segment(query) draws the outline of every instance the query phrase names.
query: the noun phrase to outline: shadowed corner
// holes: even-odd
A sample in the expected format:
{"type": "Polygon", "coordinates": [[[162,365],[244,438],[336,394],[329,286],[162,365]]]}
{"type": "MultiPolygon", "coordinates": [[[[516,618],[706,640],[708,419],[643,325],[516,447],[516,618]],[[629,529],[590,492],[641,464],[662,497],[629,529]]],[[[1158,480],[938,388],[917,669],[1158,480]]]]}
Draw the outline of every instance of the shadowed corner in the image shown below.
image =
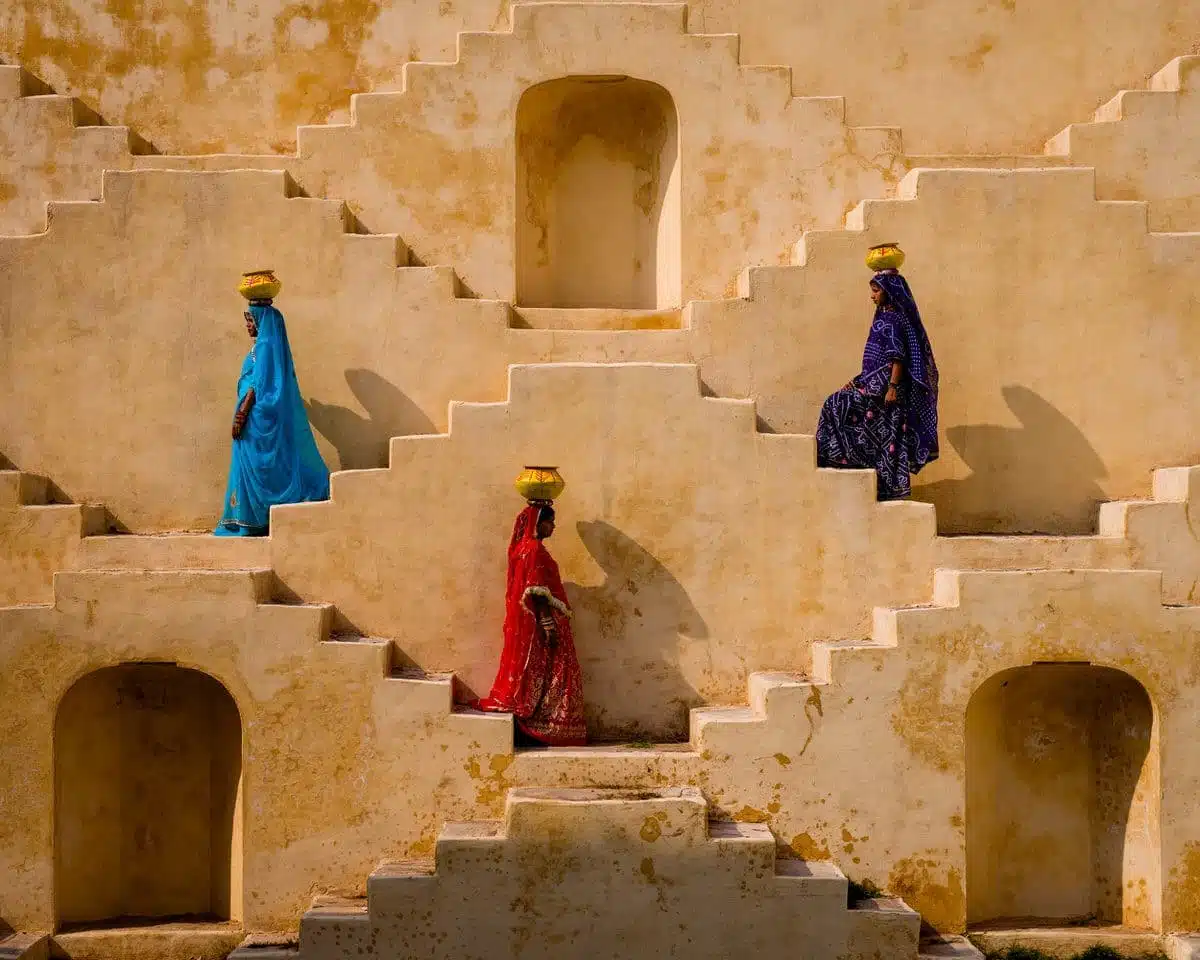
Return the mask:
{"type": "Polygon", "coordinates": [[[688,711],[704,701],[680,670],[681,639],[708,640],[709,628],[681,584],[648,550],[610,524],[602,521],[580,521],[575,526],[582,543],[606,576],[600,586],[566,585],[575,614],[575,639],[585,674],[585,698],[589,684],[593,690],[627,690],[638,687],[652,693],[638,703],[624,700],[605,704],[588,697],[589,735],[596,740],[643,738],[666,742],[686,740],[688,733],[688,711]]]}
{"type": "Polygon", "coordinates": [[[338,453],[340,470],[387,467],[389,456],[389,441],[396,436],[439,433],[438,428],[419,406],[397,387],[373,371],[359,368],[345,370],[345,379],[357,401],[366,412],[364,416],[349,408],[316,400],[306,401],[305,405],[312,427],[335,447],[338,453]]]}
{"type": "Polygon", "coordinates": [[[1100,503],[1106,496],[1098,481],[1108,475],[1102,460],[1081,430],[1070,419],[1039,394],[1022,385],[1003,386],[1002,397],[1020,423],[1019,428],[988,424],[950,426],[945,432],[945,437],[972,472],[967,478],[935,481],[913,487],[913,499],[936,505],[940,534],[983,533],[1077,535],[1095,531],[1100,503]]]}

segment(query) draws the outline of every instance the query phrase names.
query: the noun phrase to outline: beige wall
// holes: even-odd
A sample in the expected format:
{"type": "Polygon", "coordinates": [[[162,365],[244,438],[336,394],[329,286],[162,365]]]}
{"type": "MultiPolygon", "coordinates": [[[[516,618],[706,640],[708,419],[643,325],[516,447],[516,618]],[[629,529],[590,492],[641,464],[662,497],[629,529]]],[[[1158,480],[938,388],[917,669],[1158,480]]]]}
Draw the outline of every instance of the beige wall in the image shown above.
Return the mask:
{"type": "Polygon", "coordinates": [[[273,568],[290,591],[335,603],[340,618],[362,634],[396,637],[406,656],[426,670],[452,670],[479,695],[487,694],[496,671],[503,616],[503,558],[513,519],[523,505],[511,485],[522,463],[559,463],[567,479],[553,549],[576,609],[574,632],[583,669],[590,735],[683,739],[691,705],[742,702],[748,670],[807,668],[811,640],[859,634],[868,628],[871,602],[914,602],[928,595],[933,539],[931,511],[918,504],[876,505],[871,474],[817,471],[811,438],[756,434],[751,404],[700,397],[695,367],[679,365],[568,365],[514,367],[507,404],[454,404],[450,436],[393,440],[391,469],[336,475],[330,502],[274,510],[273,568]]]}
{"type": "Polygon", "coordinates": [[[267,583],[249,574],[80,573],[59,575],[55,606],[0,610],[6,668],[0,677],[0,769],[11,788],[0,797],[0,917],[16,929],[48,929],[54,924],[53,729],[57,704],[77,680],[100,668],[134,660],[166,660],[211,674],[234,696],[243,721],[246,925],[251,930],[290,929],[314,893],[361,894],[366,877],[381,859],[429,857],[445,821],[496,819],[509,787],[698,786],[716,817],[769,825],[783,854],[836,860],[850,876],[872,878],[911,903],[938,930],[962,929],[971,879],[965,841],[967,709],[972,692],[995,674],[1038,661],[1087,661],[1121,671],[1141,684],[1155,705],[1162,762],[1161,844],[1146,845],[1131,821],[1123,856],[1126,876],[1146,878],[1150,905],[1161,882],[1164,929],[1193,929],[1200,920],[1200,878],[1193,868],[1200,781],[1189,747],[1200,707],[1188,678],[1198,629],[1194,609],[1161,607],[1155,573],[1096,571],[941,575],[935,607],[880,613],[872,642],[818,647],[815,683],[776,673],[750,679],[750,710],[709,708],[694,713],[692,749],[512,754],[509,718],[451,712],[447,680],[387,678],[388,645],[377,642],[323,642],[326,610],[258,604],[267,583]]]}
{"type": "Polygon", "coordinates": [[[624,76],[567,77],[530,88],[521,97],[516,114],[516,303],[527,306],[652,308],[680,306],[680,168],[678,119],[671,97],[664,88],[624,76]]]}
{"type": "MultiPolygon", "coordinates": [[[[968,890],[983,881],[971,871],[980,861],[968,857],[965,833],[975,826],[969,801],[967,706],[974,691],[1003,671],[1035,663],[1084,661],[1118,670],[1142,685],[1154,706],[1161,750],[1161,854],[1146,843],[1147,821],[1128,820],[1122,870],[1135,887],[1126,892],[1125,921],[1136,926],[1157,926],[1155,899],[1161,886],[1163,929],[1192,929],[1197,921],[1198,881],[1192,862],[1200,816],[1188,749],[1174,739],[1196,718],[1200,705],[1179,663],[1193,663],[1196,609],[1160,607],[1159,575],[1146,572],[1075,571],[939,573],[935,606],[878,614],[873,643],[817,645],[814,683],[767,684],[763,721],[723,723],[719,712],[704,712],[695,741],[722,770],[719,782],[706,782],[706,797],[737,818],[767,818],[782,841],[800,855],[832,857],[851,875],[867,876],[919,907],[925,920],[940,929],[960,928],[968,915],[968,890]]],[[[1063,836],[1052,845],[1010,846],[1010,871],[1032,878],[1055,868],[1052,859],[1063,836]]],[[[1045,899],[1021,904],[1039,915],[1063,907],[1061,893],[1035,885],[1045,899]]],[[[1139,799],[1153,815],[1153,765],[1143,765],[1139,799]]],[[[1092,829],[1076,816],[1076,837],[1092,829]]],[[[1079,853],[1077,863],[1090,872],[1089,855],[1079,853]]],[[[1060,787],[1070,787],[1072,762],[1060,787]]],[[[1104,723],[1091,731],[1104,735],[1104,723]]]]}
{"type": "MultiPolygon", "coordinates": [[[[900,172],[898,130],[887,128],[853,129],[844,123],[844,104],[839,98],[793,97],[786,70],[738,64],[736,37],[699,37],[685,33],[685,8],[671,5],[541,4],[515,7],[512,33],[464,34],[457,63],[406,66],[404,93],[372,93],[354,98],[352,126],[310,126],[298,131],[298,160],[287,164],[310,196],[345,197],[366,230],[399,232],[423,263],[452,264],[469,290],[480,296],[513,300],[517,225],[525,217],[537,223],[539,211],[516,202],[517,110],[530,89],[565,76],[623,75],[662,88],[678,121],[680,240],[678,268],[682,300],[731,295],[744,264],[781,262],[800,231],[812,227],[837,227],[846,210],[864,196],[884,196],[900,172]]],[[[637,200],[633,182],[623,210],[637,200]]],[[[673,250],[663,267],[675,271],[673,250]]]]}
{"type": "Polygon", "coordinates": [[[1154,737],[1152,707],[1144,691],[1126,673],[1079,664],[1049,664],[1019,669],[992,676],[972,697],[966,717],[966,806],[968,919],[974,923],[1027,916],[1064,921],[1094,916],[1106,922],[1145,928],[1157,926],[1159,916],[1158,823],[1158,759],[1152,744],[1154,737]]]}
{"type": "MultiPolygon", "coordinates": [[[[690,6],[689,28],[700,33],[739,32],[743,62],[789,64],[798,94],[846,96],[853,123],[904,126],[910,148],[922,152],[1035,150],[1054,131],[1083,116],[1121,86],[1134,86],[1172,57],[1192,50],[1199,10],[1192,0],[969,4],[946,0],[929,3],[865,0],[841,5],[773,0],[709,0],[690,6]]],[[[147,18],[138,3],[77,0],[66,7],[18,0],[0,12],[0,55],[26,64],[65,92],[80,94],[112,122],[130,123],[166,152],[287,150],[299,124],[345,118],[350,94],[361,90],[399,88],[403,61],[454,59],[456,31],[505,29],[508,5],[491,0],[460,0],[454,4],[346,3],[305,7],[278,1],[192,4],[177,0],[147,18]]]]}
{"type": "MultiPolygon", "coordinates": [[[[269,585],[261,576],[245,573],[107,573],[60,574],[53,606],[0,608],[5,670],[0,681],[0,771],[9,787],[0,798],[0,918],[17,930],[52,930],[60,918],[53,901],[57,875],[70,895],[61,908],[93,916],[129,906],[158,913],[173,895],[209,896],[209,874],[196,862],[211,831],[209,811],[225,826],[219,839],[231,874],[229,887],[217,876],[211,895],[245,904],[244,925],[258,931],[291,929],[315,891],[354,892],[381,857],[428,855],[444,820],[494,815],[504,794],[489,794],[492,757],[511,757],[511,722],[505,717],[464,718],[451,714],[449,681],[391,679],[389,644],[328,642],[326,608],[260,605],[269,585]],[[102,697],[113,690],[93,671],[135,661],[166,662],[208,674],[237,702],[243,739],[242,794],[219,806],[205,803],[200,783],[211,775],[204,763],[184,763],[183,777],[166,777],[162,748],[151,759],[145,750],[167,733],[127,725],[120,711],[78,709],[67,698],[60,741],[54,738],[57,707],[79,679],[102,697]],[[137,818],[170,818],[173,830],[142,834],[155,848],[130,855],[117,844],[135,839],[137,818]],[[228,826],[244,816],[241,859],[228,826]],[[58,847],[68,862],[56,864],[55,816],[63,817],[58,847]],[[135,808],[122,838],[118,825],[133,800],[135,808]],[[102,803],[107,817],[98,823],[85,815],[102,803]],[[94,859],[79,862],[79,854],[95,841],[94,859]],[[101,869],[122,859],[124,874],[101,869]],[[64,775],[54,804],[56,768],[64,775]]],[[[210,726],[180,710],[181,730],[168,741],[177,748],[209,731],[214,739],[236,733],[217,715],[210,726]]],[[[216,769],[210,782],[228,800],[234,785],[216,769]]]]}
{"type": "Polygon", "coordinates": [[[312,960],[345,960],[353,956],[377,957],[416,956],[436,960],[482,955],[551,958],[568,950],[578,956],[671,956],[683,943],[694,960],[723,960],[752,953],[767,958],[802,955],[863,960],[915,956],[920,923],[913,911],[880,903],[876,909],[847,910],[846,879],[824,864],[810,871],[790,863],[776,864],[772,834],[761,825],[710,824],[701,792],[685,787],[642,791],[521,789],[510,792],[503,823],[450,823],[437,843],[435,876],[396,864],[377,870],[370,882],[370,915],[349,916],[335,907],[306,916],[301,933],[301,952],[312,960]]]}
{"type": "Polygon", "coordinates": [[[1151,229],[1162,231],[1194,231],[1200,227],[1200,143],[1192,132],[1200,118],[1200,92],[1196,90],[1200,58],[1192,56],[1175,59],[1153,77],[1149,89],[1124,91],[1097,111],[1093,122],[1070,125],[1047,144],[1047,152],[1069,159],[1070,163],[1097,168],[1097,191],[1104,199],[1149,201],[1151,229]]]}
{"type": "Polygon", "coordinates": [[[125,916],[158,917],[192,914],[241,917],[241,903],[230,904],[231,864],[240,865],[241,825],[233,821],[241,777],[241,733],[236,708],[226,692],[208,676],[168,665],[145,664],[112,668],[89,674],[67,692],[55,718],[55,760],[56,902],[59,923],[91,922],[125,916]]]}
{"type": "Polygon", "coordinates": [[[395,268],[407,256],[392,237],[343,234],[344,208],[336,202],[287,197],[285,175],[267,172],[111,172],[104,203],[56,204],[49,234],[0,240],[0,281],[12,292],[0,305],[0,434],[9,460],[52,479],[70,499],[103,503],[117,521],[132,530],[207,529],[215,522],[228,463],[228,426],[245,339],[235,277],[251,263],[271,263],[286,283],[282,298],[301,383],[327,461],[333,469],[383,466],[389,436],[442,431],[450,401],[502,401],[508,363],[655,361],[697,362],[705,388],[720,397],[753,399],[764,430],[812,432],[823,398],[856,372],[870,314],[862,256],[866,245],[900,236],[910,255],[906,265],[941,367],[942,460],[920,475],[916,496],[935,504],[942,531],[1085,532],[1095,528],[1097,501],[1143,495],[1152,468],[1200,459],[1191,414],[1196,344],[1196,235],[1150,235],[1140,204],[1096,202],[1088,171],[938,171],[909,174],[899,200],[867,203],[850,219],[865,230],[809,233],[799,250],[803,265],[750,270],[743,299],[692,304],[683,330],[573,331],[511,328],[505,304],[453,298],[453,275],[442,268],[395,268]]]}

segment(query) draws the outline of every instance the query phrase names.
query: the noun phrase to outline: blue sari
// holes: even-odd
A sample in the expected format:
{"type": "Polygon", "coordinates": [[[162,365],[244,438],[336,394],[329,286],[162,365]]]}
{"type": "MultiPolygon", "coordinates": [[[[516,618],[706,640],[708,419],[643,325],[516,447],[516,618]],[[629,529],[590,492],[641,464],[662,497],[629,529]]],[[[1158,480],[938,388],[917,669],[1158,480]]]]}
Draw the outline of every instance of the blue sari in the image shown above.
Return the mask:
{"type": "Polygon", "coordinates": [[[938,370],[918,308],[906,280],[897,273],[877,273],[872,280],[888,295],[885,303],[877,307],[865,347],[861,371],[849,384],[825,400],[816,429],[818,467],[876,469],[878,496],[881,501],[905,498],[911,493],[911,476],[938,457],[938,370]],[[897,403],[885,404],[893,362],[900,362],[903,371],[897,390],[897,403]]]}
{"type": "Polygon", "coordinates": [[[274,306],[253,304],[248,308],[257,325],[257,340],[244,361],[237,385],[237,404],[239,408],[249,390],[253,389],[256,397],[240,436],[233,441],[232,457],[222,519],[213,533],[218,536],[262,536],[268,534],[271,505],[323,500],[329,498],[329,472],[317,448],[299,390],[283,316],[274,306]]]}

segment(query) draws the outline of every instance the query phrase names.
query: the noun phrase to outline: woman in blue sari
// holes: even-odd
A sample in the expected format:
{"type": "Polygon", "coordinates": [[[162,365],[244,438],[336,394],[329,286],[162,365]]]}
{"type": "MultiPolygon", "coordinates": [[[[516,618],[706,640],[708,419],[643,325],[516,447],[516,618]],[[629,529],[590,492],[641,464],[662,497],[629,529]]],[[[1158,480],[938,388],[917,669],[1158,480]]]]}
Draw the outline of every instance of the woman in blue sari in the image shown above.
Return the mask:
{"type": "Polygon", "coordinates": [[[818,467],[874,468],[878,476],[877,493],[879,500],[901,499],[910,495],[910,476],[938,457],[937,412],[938,372],[933,353],[909,285],[895,269],[877,272],[869,283],[876,309],[864,351],[861,373],[824,402],[816,432],[818,467]]]}
{"type": "Polygon", "coordinates": [[[317,448],[299,390],[283,316],[268,300],[252,300],[245,317],[247,330],[255,342],[243,364],[237,387],[237,405],[232,427],[233,451],[222,519],[214,531],[217,536],[262,536],[268,534],[270,506],[280,504],[324,500],[329,498],[329,472],[317,448]]]}

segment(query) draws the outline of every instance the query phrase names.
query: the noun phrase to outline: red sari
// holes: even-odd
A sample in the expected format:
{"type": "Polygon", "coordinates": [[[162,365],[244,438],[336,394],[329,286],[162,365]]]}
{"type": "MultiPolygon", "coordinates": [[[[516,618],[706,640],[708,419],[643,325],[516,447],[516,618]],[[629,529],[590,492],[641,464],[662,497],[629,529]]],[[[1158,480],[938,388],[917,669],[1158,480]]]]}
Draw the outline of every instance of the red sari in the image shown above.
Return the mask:
{"type": "Polygon", "coordinates": [[[516,520],[508,551],[504,645],[498,672],[489,696],[477,703],[479,709],[497,712],[511,712],[521,729],[529,736],[548,745],[573,746],[586,744],[581,675],[570,624],[571,614],[558,566],[537,536],[537,524],[541,508],[532,505],[524,509],[516,520]],[[532,610],[534,595],[546,599],[558,630],[557,644],[551,648],[532,610]]]}

